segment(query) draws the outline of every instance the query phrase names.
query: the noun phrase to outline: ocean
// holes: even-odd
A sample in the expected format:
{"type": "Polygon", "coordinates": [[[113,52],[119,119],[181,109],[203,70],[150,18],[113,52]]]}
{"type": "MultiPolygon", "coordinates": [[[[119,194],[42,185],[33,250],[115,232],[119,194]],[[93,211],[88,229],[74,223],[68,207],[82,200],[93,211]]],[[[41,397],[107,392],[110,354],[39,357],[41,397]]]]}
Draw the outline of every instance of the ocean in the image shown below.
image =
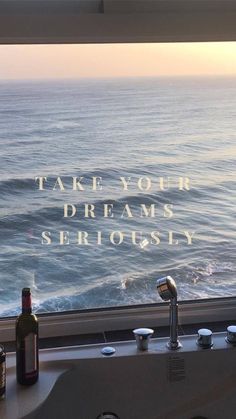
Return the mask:
{"type": "Polygon", "coordinates": [[[143,304],[160,302],[154,282],[161,277],[170,274],[177,282],[179,300],[192,300],[236,295],[236,237],[235,233],[236,181],[236,77],[183,77],[173,78],[158,77],[154,78],[130,78],[104,79],[0,81],[0,316],[6,316],[19,314],[21,288],[31,287],[35,312],[49,312],[143,304]]]}

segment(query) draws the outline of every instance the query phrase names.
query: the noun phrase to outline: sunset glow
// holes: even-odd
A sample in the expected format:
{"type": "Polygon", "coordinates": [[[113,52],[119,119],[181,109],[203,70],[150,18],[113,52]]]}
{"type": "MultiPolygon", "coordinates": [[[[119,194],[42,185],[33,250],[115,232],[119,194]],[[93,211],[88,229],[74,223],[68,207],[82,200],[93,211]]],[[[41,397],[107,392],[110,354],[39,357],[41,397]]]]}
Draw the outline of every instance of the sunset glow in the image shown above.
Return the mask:
{"type": "Polygon", "coordinates": [[[0,46],[1,65],[0,70],[0,79],[23,79],[46,78],[115,77],[140,76],[209,75],[236,75],[236,42],[215,42],[209,43],[131,44],[72,45],[26,45],[0,46]]]}

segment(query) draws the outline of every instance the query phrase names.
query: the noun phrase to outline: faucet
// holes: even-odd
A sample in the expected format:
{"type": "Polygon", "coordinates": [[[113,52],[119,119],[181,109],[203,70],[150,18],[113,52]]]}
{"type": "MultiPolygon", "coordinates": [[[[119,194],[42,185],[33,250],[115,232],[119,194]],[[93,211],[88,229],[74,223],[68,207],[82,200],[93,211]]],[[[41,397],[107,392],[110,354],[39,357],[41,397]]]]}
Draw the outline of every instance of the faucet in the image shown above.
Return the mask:
{"type": "Polygon", "coordinates": [[[177,350],[182,346],[178,339],[178,314],[177,293],[177,289],[176,284],[174,280],[171,276],[167,276],[157,280],[157,289],[160,296],[164,301],[170,301],[170,339],[167,345],[168,349],[173,350],[177,350]]]}

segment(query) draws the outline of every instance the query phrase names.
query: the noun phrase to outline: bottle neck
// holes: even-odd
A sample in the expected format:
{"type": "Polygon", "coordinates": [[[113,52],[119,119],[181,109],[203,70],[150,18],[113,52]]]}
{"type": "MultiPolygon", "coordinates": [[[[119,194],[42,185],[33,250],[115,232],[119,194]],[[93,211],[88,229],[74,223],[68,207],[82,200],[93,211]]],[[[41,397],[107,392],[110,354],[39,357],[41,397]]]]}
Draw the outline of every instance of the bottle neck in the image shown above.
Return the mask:
{"type": "Polygon", "coordinates": [[[31,295],[30,294],[28,295],[22,295],[22,312],[23,314],[30,313],[28,314],[32,313],[31,299],[31,295]]]}

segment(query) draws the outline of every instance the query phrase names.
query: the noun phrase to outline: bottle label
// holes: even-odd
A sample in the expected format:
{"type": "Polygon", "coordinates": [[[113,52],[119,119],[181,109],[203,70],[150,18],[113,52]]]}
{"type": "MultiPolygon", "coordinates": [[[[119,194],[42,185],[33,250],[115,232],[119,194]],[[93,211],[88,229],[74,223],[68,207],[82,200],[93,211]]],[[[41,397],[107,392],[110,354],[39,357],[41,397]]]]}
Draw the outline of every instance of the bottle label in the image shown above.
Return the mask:
{"type": "Polygon", "coordinates": [[[25,373],[28,374],[35,372],[37,369],[37,335],[33,333],[31,333],[26,336],[24,340],[25,342],[25,373]]]}
{"type": "Polygon", "coordinates": [[[5,388],[6,380],[6,363],[4,362],[3,361],[0,365],[0,390],[4,388],[5,388]]]}

